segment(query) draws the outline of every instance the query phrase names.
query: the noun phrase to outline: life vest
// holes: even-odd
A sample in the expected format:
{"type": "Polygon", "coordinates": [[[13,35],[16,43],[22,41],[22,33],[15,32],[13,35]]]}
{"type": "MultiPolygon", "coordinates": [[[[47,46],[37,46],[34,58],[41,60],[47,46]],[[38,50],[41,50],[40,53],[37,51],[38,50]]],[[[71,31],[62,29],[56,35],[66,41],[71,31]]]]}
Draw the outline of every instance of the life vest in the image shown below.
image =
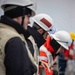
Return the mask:
{"type": "Polygon", "coordinates": [[[27,38],[31,41],[34,51],[34,59],[38,65],[38,60],[39,50],[36,43],[35,42],[34,38],[31,36],[30,36],[27,38]]]}
{"type": "MultiPolygon", "coordinates": [[[[50,44],[50,42],[51,38],[48,36],[45,43],[40,47],[39,60],[40,61],[47,63],[49,68],[50,68],[50,73],[48,70],[48,68],[44,67],[44,68],[46,75],[52,75],[53,73],[53,72],[51,68],[52,67],[54,63],[54,59],[51,53],[55,51],[54,50],[50,44]]],[[[41,68],[40,65],[39,68],[41,68]]]]}
{"type": "MultiPolygon", "coordinates": [[[[35,61],[37,65],[37,69],[38,70],[39,61],[38,59],[39,53],[39,51],[36,43],[35,42],[33,37],[31,36],[27,38],[31,41],[31,42],[33,46],[34,50],[34,61],[35,61]]],[[[38,72],[38,71],[37,71],[37,73],[33,74],[35,75],[38,75],[38,72]]]]}
{"type": "Polygon", "coordinates": [[[53,70],[52,69],[48,70],[48,68],[41,66],[39,66],[39,75],[53,75],[53,70]]]}

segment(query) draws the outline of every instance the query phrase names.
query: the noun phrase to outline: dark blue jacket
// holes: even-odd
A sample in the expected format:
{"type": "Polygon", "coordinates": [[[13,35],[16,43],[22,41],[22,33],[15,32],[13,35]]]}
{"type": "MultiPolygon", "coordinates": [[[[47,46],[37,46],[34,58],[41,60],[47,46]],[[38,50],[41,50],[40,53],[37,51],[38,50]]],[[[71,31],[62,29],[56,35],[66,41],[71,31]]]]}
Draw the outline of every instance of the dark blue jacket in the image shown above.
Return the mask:
{"type": "MultiPolygon", "coordinates": [[[[33,75],[37,70],[36,66],[32,63],[28,55],[27,50],[25,46],[25,44],[19,37],[15,37],[13,38],[12,38],[6,43],[5,48],[5,55],[4,64],[6,68],[6,75],[33,75]]],[[[5,16],[2,16],[0,22],[10,26],[14,28],[20,35],[21,33],[24,34],[26,41],[29,36],[29,32],[25,31],[22,26],[20,26],[17,22],[13,21],[11,21],[13,20],[5,16]]],[[[10,31],[9,33],[11,34],[10,31]]]]}

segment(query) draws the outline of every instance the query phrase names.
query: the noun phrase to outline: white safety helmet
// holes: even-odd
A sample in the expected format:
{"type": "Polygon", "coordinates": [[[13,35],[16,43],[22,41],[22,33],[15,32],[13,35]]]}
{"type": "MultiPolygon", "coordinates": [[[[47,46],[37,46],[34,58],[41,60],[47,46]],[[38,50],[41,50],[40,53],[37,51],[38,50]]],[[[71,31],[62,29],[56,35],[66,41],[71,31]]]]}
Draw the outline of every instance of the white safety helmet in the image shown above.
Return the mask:
{"type": "Polygon", "coordinates": [[[51,17],[49,15],[45,14],[40,14],[36,15],[32,18],[35,23],[36,23],[42,28],[50,34],[56,33],[55,32],[56,30],[54,26],[53,25],[53,21],[51,17]]]}
{"type": "Polygon", "coordinates": [[[71,45],[72,41],[70,34],[68,32],[61,30],[62,31],[58,31],[54,34],[51,34],[52,37],[63,47],[68,50],[70,45],[71,45]]]}
{"type": "MultiPolygon", "coordinates": [[[[31,0],[4,0],[2,4],[1,5],[2,9],[4,10],[4,6],[9,4],[13,5],[22,6],[28,6],[26,7],[32,10],[32,16],[34,16],[35,15],[36,5],[35,1],[31,0]]],[[[6,10],[4,11],[6,11],[9,9],[6,10]]],[[[10,9],[12,8],[8,8],[10,9]]]]}

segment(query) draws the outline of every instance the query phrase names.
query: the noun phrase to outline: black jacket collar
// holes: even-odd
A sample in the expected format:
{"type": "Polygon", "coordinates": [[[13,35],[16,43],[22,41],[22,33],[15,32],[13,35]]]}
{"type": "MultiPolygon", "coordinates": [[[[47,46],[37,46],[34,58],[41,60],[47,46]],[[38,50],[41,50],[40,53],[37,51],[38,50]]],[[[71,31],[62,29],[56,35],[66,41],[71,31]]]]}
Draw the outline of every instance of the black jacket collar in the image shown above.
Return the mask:
{"type": "Polygon", "coordinates": [[[38,48],[40,48],[40,46],[44,44],[46,41],[43,37],[37,30],[32,27],[28,26],[28,30],[33,37],[34,39],[37,44],[38,48]]]}
{"type": "Polygon", "coordinates": [[[30,33],[21,26],[21,25],[10,18],[6,16],[1,16],[0,24],[1,23],[3,23],[8,25],[9,26],[13,27],[19,34],[23,34],[24,35],[26,39],[30,36],[30,33]]]}

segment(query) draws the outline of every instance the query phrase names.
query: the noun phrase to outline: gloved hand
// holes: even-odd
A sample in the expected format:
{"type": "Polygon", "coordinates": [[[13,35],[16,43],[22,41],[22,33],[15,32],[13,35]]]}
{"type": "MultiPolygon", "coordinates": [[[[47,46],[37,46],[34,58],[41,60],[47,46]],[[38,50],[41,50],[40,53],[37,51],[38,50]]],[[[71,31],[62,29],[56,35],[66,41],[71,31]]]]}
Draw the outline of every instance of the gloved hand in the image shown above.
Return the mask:
{"type": "Polygon", "coordinates": [[[48,63],[41,61],[41,65],[46,68],[47,68],[50,73],[50,70],[48,64],[48,63]]]}
{"type": "Polygon", "coordinates": [[[58,71],[57,70],[53,70],[53,75],[58,75],[58,71]]]}

